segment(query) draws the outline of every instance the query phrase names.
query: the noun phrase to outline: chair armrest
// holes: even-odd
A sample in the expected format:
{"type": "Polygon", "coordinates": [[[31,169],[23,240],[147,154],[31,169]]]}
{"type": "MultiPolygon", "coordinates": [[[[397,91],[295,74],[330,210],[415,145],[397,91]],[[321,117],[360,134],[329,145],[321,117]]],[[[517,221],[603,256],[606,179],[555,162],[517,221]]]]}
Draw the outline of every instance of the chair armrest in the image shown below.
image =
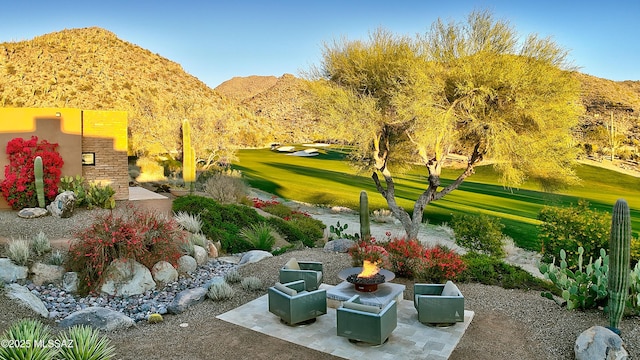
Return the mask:
{"type": "Polygon", "coordinates": [[[414,284],[414,294],[417,295],[426,295],[437,296],[441,295],[442,291],[444,287],[444,284],[414,284]]]}

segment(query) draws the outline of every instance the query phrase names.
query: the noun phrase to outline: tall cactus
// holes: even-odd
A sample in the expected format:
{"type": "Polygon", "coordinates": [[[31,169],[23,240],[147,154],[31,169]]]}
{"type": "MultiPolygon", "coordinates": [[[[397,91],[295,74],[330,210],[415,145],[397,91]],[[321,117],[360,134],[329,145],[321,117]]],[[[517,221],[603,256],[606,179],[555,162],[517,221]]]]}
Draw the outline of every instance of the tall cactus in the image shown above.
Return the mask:
{"type": "Polygon", "coordinates": [[[34,171],[35,183],[38,205],[40,208],[44,208],[45,206],[44,185],[43,172],[43,164],[41,156],[36,156],[34,160],[34,171]]]}
{"type": "Polygon", "coordinates": [[[609,299],[608,304],[610,328],[615,332],[619,333],[618,327],[623,315],[626,300],[628,295],[630,264],[630,246],[631,232],[630,211],[627,202],[623,199],[618,199],[613,208],[610,241],[609,245],[610,249],[609,273],[608,280],[609,299]]]}
{"type": "Polygon", "coordinates": [[[362,190],[360,194],[360,206],[359,210],[360,220],[360,231],[361,239],[365,240],[369,240],[371,236],[370,225],[369,213],[368,202],[368,197],[366,191],[362,190]]]}
{"type": "Polygon", "coordinates": [[[183,180],[187,183],[191,183],[195,182],[195,177],[196,173],[195,168],[195,151],[191,145],[191,130],[189,121],[185,119],[182,124],[183,146],[183,180]]]}

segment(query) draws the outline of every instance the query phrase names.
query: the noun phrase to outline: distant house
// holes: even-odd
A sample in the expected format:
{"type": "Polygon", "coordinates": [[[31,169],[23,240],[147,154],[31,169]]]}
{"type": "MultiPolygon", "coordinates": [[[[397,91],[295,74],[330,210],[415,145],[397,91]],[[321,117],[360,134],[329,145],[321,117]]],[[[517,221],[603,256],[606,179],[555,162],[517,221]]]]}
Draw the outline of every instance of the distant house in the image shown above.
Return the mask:
{"type": "MultiPolygon", "coordinates": [[[[108,184],[116,191],[115,200],[125,200],[129,198],[129,183],[127,151],[128,147],[127,132],[128,121],[126,111],[102,111],[65,108],[0,108],[0,182],[5,178],[5,169],[9,162],[5,147],[9,141],[18,137],[29,139],[33,136],[37,136],[39,140],[46,140],[51,143],[57,143],[59,152],[64,162],[61,176],[71,176],[82,175],[87,181],[108,184]]],[[[4,198],[0,196],[0,208],[10,208],[4,198]]]]}

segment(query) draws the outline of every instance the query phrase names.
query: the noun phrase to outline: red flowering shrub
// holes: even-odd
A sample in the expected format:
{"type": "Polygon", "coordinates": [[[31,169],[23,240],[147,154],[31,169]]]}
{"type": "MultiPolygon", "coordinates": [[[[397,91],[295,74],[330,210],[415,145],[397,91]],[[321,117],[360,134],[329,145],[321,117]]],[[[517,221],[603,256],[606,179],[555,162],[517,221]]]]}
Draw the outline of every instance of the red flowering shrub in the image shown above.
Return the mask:
{"type": "Polygon", "coordinates": [[[0,184],[2,194],[10,206],[14,209],[21,209],[27,207],[34,207],[38,205],[35,189],[34,160],[36,156],[41,156],[43,163],[43,174],[45,198],[49,202],[55,199],[58,193],[58,185],[60,181],[61,169],[64,163],[57,150],[58,144],[50,143],[43,139],[40,143],[35,135],[29,141],[22,138],[15,138],[8,142],[6,152],[9,158],[9,164],[5,168],[5,178],[0,184]]]}
{"type": "Polygon", "coordinates": [[[466,270],[466,264],[459,254],[443,246],[436,246],[425,249],[420,262],[416,263],[415,274],[416,280],[424,282],[435,283],[443,283],[447,280],[451,280],[456,279],[459,274],[466,270]]]}
{"type": "Polygon", "coordinates": [[[391,269],[396,275],[410,278],[414,277],[416,263],[424,254],[424,246],[417,240],[407,240],[404,238],[395,238],[384,245],[389,254],[389,261],[391,264],[391,269]]]}
{"type": "Polygon", "coordinates": [[[390,266],[389,261],[389,254],[385,247],[377,244],[375,238],[371,237],[370,239],[361,240],[355,245],[348,250],[348,252],[352,259],[353,266],[362,266],[365,260],[375,263],[380,267],[387,268],[390,266]]]}
{"type": "Polygon", "coordinates": [[[154,213],[141,211],[130,208],[128,212],[117,215],[110,211],[107,215],[98,215],[90,228],[79,231],[76,235],[77,240],[70,247],[66,264],[68,270],[78,272],[80,281],[79,291],[83,293],[98,289],[103,281],[103,273],[108,265],[114,260],[120,258],[127,258],[135,260],[150,268],[158,261],[164,260],[176,265],[178,259],[182,254],[180,246],[185,240],[184,234],[177,223],[173,218],[166,219],[154,213]]]}

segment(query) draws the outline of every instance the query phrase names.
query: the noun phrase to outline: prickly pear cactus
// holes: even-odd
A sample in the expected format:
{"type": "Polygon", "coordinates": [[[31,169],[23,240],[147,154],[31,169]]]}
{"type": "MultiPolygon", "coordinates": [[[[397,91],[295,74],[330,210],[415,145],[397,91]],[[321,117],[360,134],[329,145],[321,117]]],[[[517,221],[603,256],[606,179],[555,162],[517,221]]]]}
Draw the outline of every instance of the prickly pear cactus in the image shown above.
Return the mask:
{"type": "Polygon", "coordinates": [[[38,205],[40,208],[44,208],[45,206],[44,185],[43,174],[43,164],[41,156],[36,156],[34,160],[34,169],[35,183],[38,205]]]}
{"type": "Polygon", "coordinates": [[[359,210],[360,220],[360,231],[361,239],[366,240],[370,239],[371,235],[370,228],[369,209],[368,204],[368,197],[366,191],[362,190],[360,194],[360,206],[359,210]]]}
{"type": "Polygon", "coordinates": [[[623,199],[619,199],[615,204],[613,209],[610,242],[610,265],[608,281],[609,299],[608,305],[610,328],[619,333],[618,327],[624,312],[625,302],[628,296],[630,265],[630,246],[631,232],[630,211],[627,202],[623,199]]]}

